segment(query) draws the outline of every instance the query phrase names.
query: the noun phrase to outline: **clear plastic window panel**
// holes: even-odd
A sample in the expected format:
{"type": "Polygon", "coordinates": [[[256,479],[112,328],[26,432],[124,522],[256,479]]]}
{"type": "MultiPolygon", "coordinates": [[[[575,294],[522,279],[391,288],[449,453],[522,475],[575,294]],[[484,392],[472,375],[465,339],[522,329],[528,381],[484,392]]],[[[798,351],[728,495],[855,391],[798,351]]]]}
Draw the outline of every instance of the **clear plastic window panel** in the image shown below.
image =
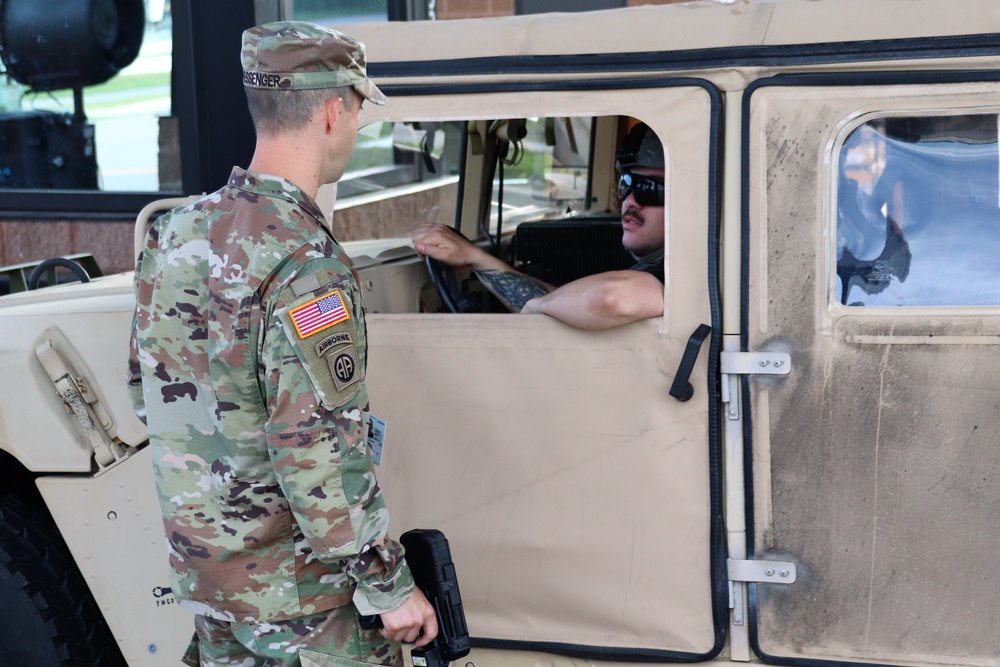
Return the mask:
{"type": "Polygon", "coordinates": [[[1000,306],[1000,157],[998,153],[998,115],[990,114],[878,118],[853,130],[839,152],[836,197],[836,299],[849,306],[1000,306]]]}

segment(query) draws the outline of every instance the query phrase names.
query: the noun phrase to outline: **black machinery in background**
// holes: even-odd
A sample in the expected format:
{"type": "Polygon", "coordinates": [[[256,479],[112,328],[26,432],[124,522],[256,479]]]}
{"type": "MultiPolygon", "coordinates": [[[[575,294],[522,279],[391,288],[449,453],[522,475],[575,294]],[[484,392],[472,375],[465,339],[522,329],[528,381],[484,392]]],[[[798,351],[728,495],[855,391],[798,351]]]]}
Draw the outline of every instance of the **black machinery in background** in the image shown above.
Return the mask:
{"type": "Polygon", "coordinates": [[[0,114],[0,188],[65,189],[98,189],[98,173],[93,124],[87,122],[83,107],[83,88],[107,81],[136,59],[141,45],[145,23],[144,0],[0,0],[0,55],[8,75],[34,92],[73,89],[75,112],[23,111],[0,114]]]}

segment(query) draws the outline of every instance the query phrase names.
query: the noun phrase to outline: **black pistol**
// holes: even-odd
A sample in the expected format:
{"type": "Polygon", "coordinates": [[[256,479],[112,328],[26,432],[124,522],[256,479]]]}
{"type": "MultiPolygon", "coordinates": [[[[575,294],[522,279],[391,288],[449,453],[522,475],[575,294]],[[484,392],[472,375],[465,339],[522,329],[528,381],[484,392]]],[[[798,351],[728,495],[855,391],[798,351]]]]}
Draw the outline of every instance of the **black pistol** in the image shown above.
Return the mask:
{"type": "MultiPolygon", "coordinates": [[[[452,661],[466,656],[470,651],[471,647],[455,569],[447,540],[441,531],[434,529],[413,529],[402,534],[399,541],[405,548],[405,558],[417,585],[434,608],[439,628],[438,636],[427,646],[411,649],[411,660],[414,667],[446,667],[452,661]]],[[[361,617],[361,625],[366,628],[381,627],[381,618],[377,616],[361,617]]]]}

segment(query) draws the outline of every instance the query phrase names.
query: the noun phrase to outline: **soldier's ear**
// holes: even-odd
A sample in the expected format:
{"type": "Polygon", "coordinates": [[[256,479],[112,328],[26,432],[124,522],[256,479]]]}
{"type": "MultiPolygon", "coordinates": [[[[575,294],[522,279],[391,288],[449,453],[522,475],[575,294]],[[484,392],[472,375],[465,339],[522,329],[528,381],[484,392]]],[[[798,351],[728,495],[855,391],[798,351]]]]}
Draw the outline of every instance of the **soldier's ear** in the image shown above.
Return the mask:
{"type": "Polygon", "coordinates": [[[331,95],[324,103],[323,109],[327,133],[331,132],[335,129],[338,122],[340,122],[341,114],[346,111],[344,102],[338,95],[331,95]]]}

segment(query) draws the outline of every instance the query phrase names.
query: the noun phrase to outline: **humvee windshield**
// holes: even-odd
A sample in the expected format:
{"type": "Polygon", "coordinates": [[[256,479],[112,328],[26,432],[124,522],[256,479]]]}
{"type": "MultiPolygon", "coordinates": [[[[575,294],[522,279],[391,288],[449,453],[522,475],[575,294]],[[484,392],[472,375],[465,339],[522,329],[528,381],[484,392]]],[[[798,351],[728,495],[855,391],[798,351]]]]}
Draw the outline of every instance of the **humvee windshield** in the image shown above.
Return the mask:
{"type": "MultiPolygon", "coordinates": [[[[502,124],[515,124],[525,136],[509,147],[505,158],[494,167],[493,189],[494,207],[504,197],[502,221],[513,225],[526,219],[581,212],[585,207],[590,166],[590,138],[593,118],[530,118],[490,121],[487,132],[502,124]]],[[[457,181],[466,142],[472,142],[471,152],[480,156],[485,149],[479,130],[466,121],[439,122],[375,122],[360,129],[354,154],[338,187],[338,208],[369,200],[379,192],[383,197],[405,194],[404,186],[419,184],[440,188],[457,181]]],[[[372,230],[352,230],[351,234],[368,233],[372,230]]]]}

